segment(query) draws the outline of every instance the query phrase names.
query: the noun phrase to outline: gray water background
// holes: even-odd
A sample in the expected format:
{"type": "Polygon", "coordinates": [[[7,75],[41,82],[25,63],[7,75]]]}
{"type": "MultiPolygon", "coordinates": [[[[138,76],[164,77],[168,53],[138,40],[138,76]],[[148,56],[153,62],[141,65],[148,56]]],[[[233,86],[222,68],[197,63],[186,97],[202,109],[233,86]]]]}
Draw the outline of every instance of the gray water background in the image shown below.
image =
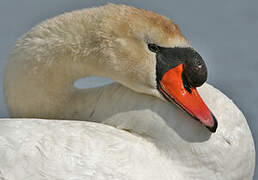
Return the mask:
{"type": "MultiPolygon", "coordinates": [[[[208,82],[219,89],[235,102],[245,115],[251,128],[257,149],[258,135],[258,72],[258,0],[218,0],[214,1],[208,0],[160,0],[119,0],[117,1],[107,1],[115,3],[122,3],[135,6],[139,8],[149,9],[164,15],[170,18],[179,25],[183,33],[190,41],[192,45],[202,56],[206,61],[209,71],[208,82]]],[[[63,13],[78,9],[101,5],[108,3],[104,0],[0,0],[0,117],[8,117],[7,111],[4,103],[2,86],[3,72],[4,67],[8,53],[17,39],[32,27],[44,20],[63,13]]],[[[98,79],[98,78],[86,80],[79,80],[76,84],[81,87],[88,87],[109,82],[111,80],[98,79]]],[[[254,180],[258,179],[258,173],[256,169],[254,180]]]]}

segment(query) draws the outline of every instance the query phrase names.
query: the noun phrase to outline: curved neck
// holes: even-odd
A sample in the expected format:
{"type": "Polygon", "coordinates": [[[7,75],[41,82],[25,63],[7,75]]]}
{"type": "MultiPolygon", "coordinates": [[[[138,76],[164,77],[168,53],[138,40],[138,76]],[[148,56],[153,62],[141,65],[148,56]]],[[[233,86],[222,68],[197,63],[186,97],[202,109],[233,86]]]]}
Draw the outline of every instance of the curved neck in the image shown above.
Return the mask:
{"type": "MultiPolygon", "coordinates": [[[[9,112],[12,117],[32,117],[62,119],[77,119],[78,116],[76,110],[70,111],[74,107],[68,104],[76,104],[79,102],[86,104],[87,91],[77,91],[72,85],[77,79],[89,76],[100,76],[110,78],[140,92],[151,94],[159,93],[155,87],[155,62],[150,60],[154,58],[154,55],[149,53],[139,56],[138,53],[133,53],[133,57],[128,58],[129,51],[127,47],[116,52],[114,49],[120,47],[123,42],[120,38],[120,31],[124,32],[129,26],[123,27],[126,21],[112,11],[112,6],[111,9],[99,8],[87,10],[76,11],[62,15],[46,21],[33,28],[18,41],[8,60],[8,64],[6,68],[4,88],[6,100],[9,112]],[[84,98],[77,96],[78,93],[82,93],[84,98]],[[139,61],[139,59],[145,59],[147,62],[139,61]]],[[[138,41],[133,40],[128,44],[138,44],[138,41]]],[[[140,48],[145,48],[145,44],[141,44],[140,48]]]]}

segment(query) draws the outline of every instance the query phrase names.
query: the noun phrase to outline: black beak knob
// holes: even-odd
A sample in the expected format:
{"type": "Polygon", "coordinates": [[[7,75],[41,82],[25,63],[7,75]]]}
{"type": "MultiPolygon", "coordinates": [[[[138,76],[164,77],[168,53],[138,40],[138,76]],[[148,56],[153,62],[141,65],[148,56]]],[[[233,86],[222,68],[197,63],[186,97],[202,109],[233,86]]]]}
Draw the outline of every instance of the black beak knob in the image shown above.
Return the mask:
{"type": "Polygon", "coordinates": [[[194,51],[191,58],[185,60],[184,67],[184,74],[189,84],[193,87],[198,87],[202,85],[207,79],[207,68],[205,63],[201,56],[195,51],[194,51]]]}

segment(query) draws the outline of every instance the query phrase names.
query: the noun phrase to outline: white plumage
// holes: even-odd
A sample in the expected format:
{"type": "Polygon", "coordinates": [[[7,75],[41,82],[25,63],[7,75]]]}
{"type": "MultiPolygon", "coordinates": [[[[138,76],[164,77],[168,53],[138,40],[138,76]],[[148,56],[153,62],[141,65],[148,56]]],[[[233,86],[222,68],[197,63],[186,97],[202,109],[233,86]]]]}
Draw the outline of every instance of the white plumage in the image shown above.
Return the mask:
{"type": "Polygon", "coordinates": [[[207,104],[218,118],[219,126],[218,130],[215,134],[211,134],[197,122],[188,117],[185,113],[180,111],[177,107],[153,97],[136,93],[118,84],[112,84],[103,92],[98,103],[104,103],[110,99],[109,90],[117,94],[118,98],[106,105],[107,111],[102,111],[101,107],[96,107],[96,112],[102,112],[103,120],[119,128],[126,129],[132,133],[103,124],[81,121],[26,119],[0,119],[0,177],[10,180],[17,180],[24,179],[28,180],[43,179],[74,179],[78,180],[87,179],[140,179],[176,179],[214,179],[233,180],[252,179],[254,168],[254,147],[250,131],[243,115],[229,99],[213,87],[206,85],[200,89],[200,93],[207,104]],[[110,111],[115,104],[121,108],[114,115],[110,111]]]}

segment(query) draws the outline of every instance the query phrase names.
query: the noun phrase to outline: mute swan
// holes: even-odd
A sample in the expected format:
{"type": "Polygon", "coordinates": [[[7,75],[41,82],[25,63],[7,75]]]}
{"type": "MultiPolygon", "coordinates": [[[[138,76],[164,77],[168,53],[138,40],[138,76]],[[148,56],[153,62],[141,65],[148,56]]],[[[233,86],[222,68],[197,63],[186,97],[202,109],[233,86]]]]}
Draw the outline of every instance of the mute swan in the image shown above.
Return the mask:
{"type": "Polygon", "coordinates": [[[6,100],[11,117],[81,120],[100,122],[105,124],[81,121],[30,119],[0,119],[0,177],[7,179],[184,179],[251,179],[254,172],[255,151],[251,133],[243,115],[229,99],[210,85],[206,84],[199,88],[202,99],[196,89],[207,80],[207,72],[205,63],[197,52],[192,49],[189,43],[174,23],[167,18],[149,11],[134,8],[129,6],[109,4],[105,6],[67,13],[46,21],[33,28],[18,41],[9,58],[5,73],[4,88],[6,100]],[[118,82],[103,87],[81,90],[72,86],[76,79],[92,75],[112,78],[118,82]],[[186,114],[169,102],[174,102],[187,112],[186,114]],[[193,121],[193,117],[201,122],[193,121]]]}

